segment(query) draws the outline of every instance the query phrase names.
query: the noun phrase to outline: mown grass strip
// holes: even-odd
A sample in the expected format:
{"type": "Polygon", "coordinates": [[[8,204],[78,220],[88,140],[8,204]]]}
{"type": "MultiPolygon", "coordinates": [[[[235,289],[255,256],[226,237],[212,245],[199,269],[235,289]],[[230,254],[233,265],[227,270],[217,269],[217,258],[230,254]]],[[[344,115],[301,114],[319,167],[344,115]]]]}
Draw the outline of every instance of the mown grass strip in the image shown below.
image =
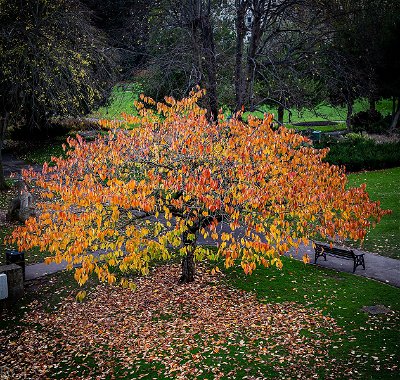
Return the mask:
{"type": "Polygon", "coordinates": [[[400,167],[390,169],[368,172],[355,173],[348,176],[349,180],[349,186],[358,186],[365,183],[367,187],[367,191],[373,200],[379,200],[383,209],[391,209],[392,213],[383,217],[381,221],[376,226],[368,232],[364,245],[364,248],[369,251],[378,253],[385,256],[400,259],[400,198],[399,194],[400,184],[400,167]]]}

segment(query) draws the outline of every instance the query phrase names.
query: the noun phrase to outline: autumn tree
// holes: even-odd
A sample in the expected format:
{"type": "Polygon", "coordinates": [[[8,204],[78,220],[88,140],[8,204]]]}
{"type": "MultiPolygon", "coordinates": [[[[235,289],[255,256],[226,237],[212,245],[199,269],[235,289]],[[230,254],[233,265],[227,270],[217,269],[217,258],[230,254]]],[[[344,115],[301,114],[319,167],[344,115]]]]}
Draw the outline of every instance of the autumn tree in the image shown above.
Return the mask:
{"type": "Polygon", "coordinates": [[[38,247],[49,252],[51,262],[67,261],[70,267],[81,264],[75,271],[75,278],[82,285],[94,271],[100,280],[129,286],[129,272],[136,271],[146,274],[155,260],[167,260],[174,256],[182,257],[181,283],[194,281],[196,260],[223,258],[226,268],[238,263],[246,273],[251,273],[258,265],[282,267],[280,255],[316,236],[327,238],[339,237],[362,240],[368,228],[385,214],[377,202],[371,202],[364,187],[348,188],[344,171],[323,161],[328,151],[314,149],[309,140],[284,128],[274,131],[270,128],[272,116],[267,114],[264,119],[250,118],[246,124],[236,117],[227,120],[220,113],[218,123],[210,123],[197,103],[204,92],[199,90],[182,100],[166,98],[164,103],[156,103],[150,98],[143,97],[137,105],[139,116],[123,115],[125,123],[103,122],[111,128],[108,135],[89,143],[80,138],[68,140],[67,158],[53,158],[53,166],[44,165],[42,173],[24,172],[25,179],[42,197],[37,205],[40,215],[14,230],[10,239],[22,250],[38,247]],[[219,243],[216,251],[197,244],[200,234],[219,243]]]}
{"type": "MultiPolygon", "coordinates": [[[[113,76],[114,56],[101,32],[92,25],[90,12],[77,0],[26,0],[16,1],[0,0],[0,149],[8,124],[26,126],[27,135],[32,136],[34,129],[45,127],[54,116],[81,116],[91,110],[107,93],[113,76]]],[[[3,182],[3,175],[0,155],[0,188],[3,182]]]]}

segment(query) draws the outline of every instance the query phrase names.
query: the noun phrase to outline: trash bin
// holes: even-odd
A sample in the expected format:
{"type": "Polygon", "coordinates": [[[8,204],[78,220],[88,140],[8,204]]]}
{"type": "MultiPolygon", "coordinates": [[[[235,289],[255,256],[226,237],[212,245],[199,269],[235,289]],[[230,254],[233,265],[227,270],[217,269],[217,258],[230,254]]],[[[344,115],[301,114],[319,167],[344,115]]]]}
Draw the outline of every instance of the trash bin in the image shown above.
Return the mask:
{"type": "Polygon", "coordinates": [[[20,252],[16,250],[6,249],[6,264],[16,264],[22,267],[23,277],[24,281],[25,279],[25,263],[24,252],[20,252]]]}
{"type": "Polygon", "coordinates": [[[321,131],[316,130],[312,132],[312,138],[311,136],[312,141],[316,142],[320,142],[321,138],[321,131]]]}

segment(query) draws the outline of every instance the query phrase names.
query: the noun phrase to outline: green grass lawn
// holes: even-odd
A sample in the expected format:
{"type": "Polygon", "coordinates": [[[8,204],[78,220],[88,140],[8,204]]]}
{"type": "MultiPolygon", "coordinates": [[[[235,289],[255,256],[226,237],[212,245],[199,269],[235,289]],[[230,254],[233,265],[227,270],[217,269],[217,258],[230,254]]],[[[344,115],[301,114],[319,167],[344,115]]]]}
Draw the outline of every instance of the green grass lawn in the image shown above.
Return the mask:
{"type": "Polygon", "coordinates": [[[35,164],[42,165],[46,162],[51,164],[51,158],[56,157],[65,156],[65,153],[62,147],[62,144],[65,143],[66,137],[61,141],[57,140],[53,142],[47,142],[40,146],[34,147],[28,151],[24,153],[19,155],[20,158],[26,161],[30,164],[35,164]]]}
{"type": "Polygon", "coordinates": [[[141,89],[140,85],[133,83],[129,84],[120,84],[115,86],[111,94],[109,101],[107,105],[100,108],[91,114],[93,117],[100,118],[112,119],[120,117],[121,113],[135,114],[136,110],[134,106],[134,101],[138,99],[141,89]]]}
{"type": "Polygon", "coordinates": [[[360,361],[356,368],[361,372],[352,378],[373,379],[398,378],[399,372],[383,371],[383,364],[390,356],[398,365],[400,358],[400,289],[357,276],[310,265],[305,265],[298,261],[283,258],[284,265],[282,270],[272,269],[259,269],[250,276],[246,276],[240,269],[229,270],[230,276],[227,281],[237,287],[256,294],[260,301],[270,303],[297,302],[310,307],[316,307],[335,319],[338,324],[345,329],[346,335],[338,338],[337,342],[331,347],[330,352],[333,357],[344,359],[354,357],[360,361]],[[396,312],[391,315],[382,315],[372,316],[360,309],[364,306],[378,305],[386,306],[396,312]]]}
{"type": "Polygon", "coordinates": [[[381,206],[385,209],[391,209],[393,213],[383,217],[380,223],[368,233],[365,242],[365,249],[374,252],[387,256],[400,259],[400,167],[377,171],[355,173],[348,176],[350,186],[358,186],[365,182],[367,186],[367,191],[370,195],[371,199],[381,201],[381,206]]]}
{"type": "MultiPolygon", "coordinates": [[[[346,108],[342,106],[335,107],[327,104],[321,104],[313,110],[308,109],[292,110],[291,124],[292,123],[311,121],[324,121],[328,120],[333,121],[344,121],[346,118],[346,108]]],[[[392,112],[392,101],[389,99],[385,99],[377,102],[376,106],[377,110],[385,116],[392,112]]],[[[369,109],[369,102],[365,99],[358,99],[354,105],[353,114],[369,109]]],[[[264,112],[277,114],[277,110],[267,106],[263,106],[261,108],[262,112],[254,112],[258,117],[262,117],[264,112]]],[[[289,123],[289,116],[288,112],[284,112],[284,123],[289,123]]]]}
{"type": "MultiPolygon", "coordinates": [[[[110,97],[108,105],[100,108],[92,114],[93,117],[106,118],[118,118],[123,112],[131,114],[136,112],[133,103],[138,97],[142,90],[140,84],[134,83],[123,83],[115,86],[110,97]]],[[[322,103],[313,110],[308,109],[292,110],[291,123],[310,121],[324,121],[328,120],[335,121],[343,121],[346,117],[346,107],[336,107],[322,103]]],[[[385,116],[392,112],[392,101],[388,99],[377,102],[376,109],[385,116]]],[[[360,99],[355,102],[353,114],[368,109],[369,105],[367,99],[360,99]]],[[[252,114],[262,118],[264,112],[277,114],[277,109],[266,106],[260,106],[261,112],[253,112],[252,114]]],[[[336,126],[324,127],[319,127],[318,130],[329,132],[335,130],[345,129],[342,123],[336,126]]],[[[284,122],[288,123],[289,121],[287,112],[284,113],[284,122]]],[[[243,115],[246,117],[249,113],[247,112],[243,115]]],[[[301,130],[301,126],[295,128],[301,130]]]]}
{"type": "Polygon", "coordinates": [[[3,348],[2,359],[12,374],[24,367],[32,377],[40,371],[42,377],[59,378],[93,378],[106,374],[105,379],[175,379],[221,379],[292,378],[343,379],[397,379],[400,349],[400,290],[375,281],[310,265],[283,257],[284,269],[258,269],[250,276],[246,276],[240,268],[224,270],[222,275],[212,276],[203,267],[194,283],[183,286],[176,285],[179,265],[158,268],[153,277],[138,280],[138,291],[134,292],[107,286],[98,286],[94,280],[85,285],[88,295],[82,303],[76,303],[74,296],[80,287],[74,281],[71,273],[60,273],[29,285],[24,300],[0,312],[0,342],[3,348]],[[388,307],[391,313],[371,316],[361,308],[378,304],[388,307]],[[30,353],[10,364],[16,350],[30,353]],[[35,347],[45,347],[45,353],[35,347]]]}
{"type": "Polygon", "coordinates": [[[346,130],[347,128],[345,124],[343,123],[337,123],[339,124],[324,126],[298,126],[291,124],[286,124],[285,127],[289,128],[294,129],[297,131],[303,131],[311,129],[327,133],[330,132],[346,130]]]}

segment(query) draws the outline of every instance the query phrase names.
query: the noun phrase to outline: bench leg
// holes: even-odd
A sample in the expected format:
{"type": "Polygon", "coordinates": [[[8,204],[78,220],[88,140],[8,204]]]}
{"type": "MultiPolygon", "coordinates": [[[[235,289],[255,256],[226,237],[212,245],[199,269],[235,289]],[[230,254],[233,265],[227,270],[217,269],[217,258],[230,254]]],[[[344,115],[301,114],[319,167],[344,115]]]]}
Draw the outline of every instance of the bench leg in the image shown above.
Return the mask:
{"type": "Polygon", "coordinates": [[[364,255],[358,255],[354,257],[354,261],[353,272],[354,273],[357,267],[361,265],[365,271],[365,266],[364,255]]]}
{"type": "Polygon", "coordinates": [[[316,264],[317,260],[320,256],[323,256],[325,261],[327,261],[326,254],[327,253],[319,253],[315,252],[315,257],[314,264],[316,264]]]}

